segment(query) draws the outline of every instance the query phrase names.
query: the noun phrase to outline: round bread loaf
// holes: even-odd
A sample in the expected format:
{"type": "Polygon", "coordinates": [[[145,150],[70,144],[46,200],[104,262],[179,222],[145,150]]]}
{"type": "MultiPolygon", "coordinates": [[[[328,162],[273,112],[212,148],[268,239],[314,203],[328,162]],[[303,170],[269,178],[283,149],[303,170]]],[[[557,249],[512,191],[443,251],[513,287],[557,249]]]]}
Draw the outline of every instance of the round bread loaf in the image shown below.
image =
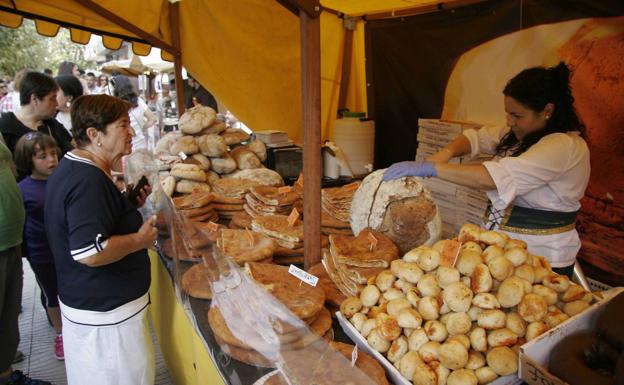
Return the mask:
{"type": "Polygon", "coordinates": [[[245,141],[249,140],[249,136],[246,132],[241,129],[232,128],[228,128],[222,132],[221,135],[227,144],[227,145],[231,145],[238,144],[245,141]]]}
{"type": "Polygon", "coordinates": [[[261,141],[257,139],[249,143],[247,147],[256,154],[256,155],[263,163],[266,159],[267,155],[267,149],[265,144],[261,141]]]}
{"type": "Polygon", "coordinates": [[[226,178],[242,179],[246,179],[254,181],[259,185],[266,186],[272,186],[279,187],[284,185],[284,181],[280,175],[280,174],[273,170],[266,168],[255,168],[257,169],[240,170],[227,175],[222,176],[226,178]]]}
{"type": "Polygon", "coordinates": [[[213,134],[198,136],[196,140],[197,142],[199,151],[204,155],[211,157],[222,157],[227,151],[227,145],[225,141],[221,136],[213,134]]]}
{"type": "Polygon", "coordinates": [[[170,151],[171,154],[178,155],[179,153],[183,153],[187,155],[191,155],[199,152],[199,148],[197,143],[194,137],[190,136],[182,136],[171,144],[170,151]]]}
{"type": "Polygon", "coordinates": [[[216,113],[212,108],[204,106],[195,106],[197,107],[190,108],[185,111],[179,119],[178,126],[183,133],[188,134],[196,134],[200,132],[205,128],[213,124],[216,118],[216,113]]]}
{"type": "Polygon", "coordinates": [[[200,182],[206,182],[206,176],[203,170],[199,166],[192,164],[178,163],[173,166],[171,170],[171,175],[177,178],[190,180],[200,182]]]}
{"type": "Polygon", "coordinates": [[[441,218],[429,192],[421,183],[418,178],[408,177],[385,182],[383,180],[384,170],[377,170],[366,177],[354,194],[350,214],[350,221],[353,232],[356,236],[367,227],[383,233],[395,242],[403,254],[419,245],[431,245],[439,239],[441,232],[441,218]]]}
{"type": "Polygon", "coordinates": [[[211,158],[211,166],[212,170],[218,174],[222,175],[231,173],[235,170],[237,166],[236,162],[229,154],[225,154],[226,156],[222,158],[211,158]]]}
{"type": "Polygon", "coordinates": [[[256,154],[250,150],[242,146],[236,148],[232,150],[231,154],[237,164],[238,169],[244,170],[245,169],[254,169],[262,167],[262,164],[256,154]]]}

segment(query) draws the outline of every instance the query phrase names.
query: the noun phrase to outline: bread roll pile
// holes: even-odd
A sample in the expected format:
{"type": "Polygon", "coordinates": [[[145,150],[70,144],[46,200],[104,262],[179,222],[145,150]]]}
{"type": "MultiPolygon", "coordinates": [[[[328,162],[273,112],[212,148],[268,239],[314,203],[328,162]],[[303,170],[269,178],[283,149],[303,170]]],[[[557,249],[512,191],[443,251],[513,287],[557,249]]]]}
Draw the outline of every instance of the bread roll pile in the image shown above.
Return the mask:
{"type": "Polygon", "coordinates": [[[374,349],[384,354],[396,366],[403,376],[417,384],[486,384],[499,377],[516,373],[519,346],[536,337],[590,306],[592,295],[569,281],[568,277],[553,273],[546,258],[529,253],[524,242],[512,239],[502,233],[484,230],[475,225],[467,224],[462,227],[458,239],[462,243],[458,253],[454,253],[453,240],[441,240],[431,247],[422,246],[409,251],[400,259],[392,261],[391,266],[370,279],[359,295],[348,298],[341,305],[341,311],[374,349]]]}
{"type": "MultiPolygon", "coordinates": [[[[156,145],[155,152],[160,161],[161,177],[161,182],[166,193],[170,195],[174,192],[185,194],[195,191],[210,191],[210,186],[222,176],[230,175],[241,170],[247,171],[247,177],[257,174],[259,178],[267,178],[266,172],[258,173],[254,170],[263,169],[262,163],[266,158],[266,147],[259,139],[242,146],[242,142],[248,142],[250,138],[248,134],[242,130],[226,127],[225,123],[216,120],[216,113],[211,107],[199,106],[187,110],[180,118],[179,123],[180,131],[171,132],[162,137],[156,145]]],[[[265,184],[283,183],[280,176],[273,172],[269,175],[274,179],[265,184]]]]}

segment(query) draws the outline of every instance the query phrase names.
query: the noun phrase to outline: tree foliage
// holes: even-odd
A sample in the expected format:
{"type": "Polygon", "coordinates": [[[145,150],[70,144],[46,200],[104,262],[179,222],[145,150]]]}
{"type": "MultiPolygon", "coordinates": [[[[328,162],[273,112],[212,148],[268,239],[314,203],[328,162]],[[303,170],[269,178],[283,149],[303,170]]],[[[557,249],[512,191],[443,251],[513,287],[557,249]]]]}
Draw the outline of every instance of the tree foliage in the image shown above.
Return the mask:
{"type": "Polygon", "coordinates": [[[16,29],[0,27],[0,64],[0,76],[12,76],[18,71],[25,68],[36,70],[51,69],[55,75],[59,64],[63,61],[71,61],[83,68],[90,64],[84,60],[84,46],[72,42],[70,38],[70,32],[62,27],[56,37],[50,38],[38,35],[33,21],[24,19],[23,25],[16,29]]]}

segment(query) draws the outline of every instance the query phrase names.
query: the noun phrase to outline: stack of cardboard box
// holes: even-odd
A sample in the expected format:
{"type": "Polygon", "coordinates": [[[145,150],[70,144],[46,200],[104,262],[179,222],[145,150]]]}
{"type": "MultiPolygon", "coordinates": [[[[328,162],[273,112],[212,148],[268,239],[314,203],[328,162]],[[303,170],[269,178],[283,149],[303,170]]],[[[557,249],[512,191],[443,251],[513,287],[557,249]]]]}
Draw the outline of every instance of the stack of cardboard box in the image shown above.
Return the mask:
{"type": "MultiPolygon", "coordinates": [[[[442,217],[442,238],[451,238],[458,233],[462,225],[466,223],[481,224],[487,204],[487,197],[484,191],[466,187],[436,178],[427,178],[424,183],[429,189],[442,217]]],[[[444,121],[437,119],[419,119],[419,129],[417,137],[418,142],[416,156],[416,161],[423,161],[428,157],[434,154],[440,149],[451,142],[466,130],[479,128],[483,125],[473,123],[449,121],[444,121]]],[[[468,157],[452,158],[450,163],[463,164],[484,162],[487,158],[468,159],[468,157]]]]}

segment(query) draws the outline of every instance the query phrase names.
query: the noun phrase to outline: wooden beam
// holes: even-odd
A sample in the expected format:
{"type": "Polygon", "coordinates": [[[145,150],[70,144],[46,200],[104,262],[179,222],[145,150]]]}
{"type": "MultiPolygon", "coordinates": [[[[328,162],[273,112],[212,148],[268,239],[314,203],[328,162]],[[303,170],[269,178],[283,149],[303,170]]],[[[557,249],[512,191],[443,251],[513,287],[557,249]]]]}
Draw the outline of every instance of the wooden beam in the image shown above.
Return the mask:
{"type": "Polygon", "coordinates": [[[310,17],[304,10],[300,10],[301,66],[302,94],[303,159],[304,191],[304,264],[306,269],[320,262],[321,256],[321,127],[320,36],[320,17],[310,17]]]}
{"type": "Polygon", "coordinates": [[[319,0],[276,0],[281,4],[290,10],[297,9],[299,12],[300,16],[302,10],[308,17],[315,18],[320,16],[321,10],[321,6],[319,0]]]}
{"type": "MultiPolygon", "coordinates": [[[[181,116],[185,110],[185,104],[184,85],[182,77],[182,55],[180,54],[174,56],[174,65],[177,107],[178,116],[181,116]]],[[[172,32],[172,37],[174,48],[180,53],[181,53],[179,13],[179,2],[169,3],[170,11],[170,24],[172,32]]]]}
{"type": "Polygon", "coordinates": [[[339,98],[337,112],[337,117],[339,117],[338,112],[346,107],[346,101],[351,69],[351,58],[353,50],[353,37],[356,20],[352,18],[345,16],[343,23],[345,31],[343,48],[343,52],[339,98]]]}
{"type": "Polygon", "coordinates": [[[101,15],[119,26],[143,39],[153,46],[157,47],[169,52],[175,56],[180,56],[180,51],[161,39],[152,35],[126,20],[120,17],[106,8],[98,4],[92,0],[76,0],[76,2],[93,11],[101,15]]]}

